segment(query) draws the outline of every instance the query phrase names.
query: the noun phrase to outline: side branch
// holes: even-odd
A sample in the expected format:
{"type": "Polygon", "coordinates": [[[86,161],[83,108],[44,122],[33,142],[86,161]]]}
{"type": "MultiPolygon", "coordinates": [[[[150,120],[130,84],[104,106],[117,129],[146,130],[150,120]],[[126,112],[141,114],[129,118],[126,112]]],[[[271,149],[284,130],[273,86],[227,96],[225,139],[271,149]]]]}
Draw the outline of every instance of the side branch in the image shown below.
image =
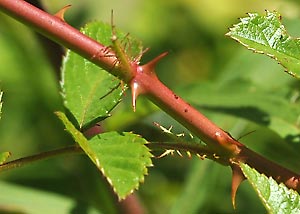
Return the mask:
{"type": "Polygon", "coordinates": [[[1,172],[15,168],[19,168],[37,161],[44,160],[54,157],[70,154],[82,154],[83,152],[81,148],[77,146],[70,146],[68,147],[67,147],[50,151],[44,152],[30,156],[18,159],[11,161],[5,163],[0,165],[0,170],[1,172]]]}

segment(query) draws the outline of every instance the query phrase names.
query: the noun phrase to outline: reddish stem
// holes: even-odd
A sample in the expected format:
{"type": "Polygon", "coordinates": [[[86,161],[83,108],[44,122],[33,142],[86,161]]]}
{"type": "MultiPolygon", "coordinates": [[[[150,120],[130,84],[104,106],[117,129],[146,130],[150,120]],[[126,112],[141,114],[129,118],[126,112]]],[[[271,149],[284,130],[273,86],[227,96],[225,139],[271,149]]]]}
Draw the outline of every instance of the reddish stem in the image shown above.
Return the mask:
{"type": "Polygon", "coordinates": [[[140,92],[147,94],[150,99],[158,106],[166,112],[192,132],[194,133],[210,146],[218,153],[224,154],[229,152],[229,155],[236,154],[241,150],[237,146],[244,146],[234,139],[227,133],[220,128],[198,111],[180,97],[175,94],[158,79],[154,71],[155,64],[165,55],[161,55],[155,59],[145,65],[138,67],[136,75],[132,81],[137,83],[140,88],[141,86],[140,92]]]}
{"type": "Polygon", "coordinates": [[[111,51],[105,46],[90,38],[86,36],[82,33],[65,22],[60,16],[55,16],[47,13],[22,0],[0,0],[0,9],[4,12],[25,24],[33,28],[38,32],[52,40],[72,50],[87,59],[101,67],[107,70],[110,70],[112,74],[126,80],[133,78],[130,74],[118,71],[117,67],[113,69],[115,63],[117,59],[111,51]]]}
{"type": "Polygon", "coordinates": [[[118,59],[111,50],[81,33],[76,29],[67,24],[64,20],[59,17],[48,14],[22,0],[0,0],[0,9],[4,12],[27,25],[32,27],[45,36],[72,50],[101,67],[107,70],[127,83],[131,84],[135,100],[139,93],[144,93],[163,110],[165,111],[198,136],[215,152],[227,160],[227,165],[238,165],[238,161],[243,161],[263,173],[274,178],[279,182],[284,182],[288,187],[300,190],[299,183],[299,175],[266,159],[247,148],[228,134],[175,94],[163,84],[159,80],[156,76],[154,70],[155,64],[164,56],[162,55],[143,66],[139,66],[135,63],[131,63],[131,68],[127,69],[115,65],[118,59]]]}

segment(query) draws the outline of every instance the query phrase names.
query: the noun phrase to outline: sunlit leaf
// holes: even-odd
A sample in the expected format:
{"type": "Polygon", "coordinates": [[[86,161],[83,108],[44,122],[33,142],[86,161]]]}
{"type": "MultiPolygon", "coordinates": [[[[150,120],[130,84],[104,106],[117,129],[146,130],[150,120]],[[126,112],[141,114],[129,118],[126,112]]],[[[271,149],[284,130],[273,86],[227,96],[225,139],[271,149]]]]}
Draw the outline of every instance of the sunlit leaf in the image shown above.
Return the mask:
{"type": "Polygon", "coordinates": [[[130,133],[126,133],[108,132],[96,136],[90,140],[90,146],[96,155],[99,162],[98,166],[111,184],[118,195],[120,199],[123,199],[135,189],[138,189],[139,183],[144,181],[144,177],[147,173],[147,167],[152,165],[151,159],[151,154],[149,150],[145,145],[147,143],[146,140],[137,135],[130,133]]]}
{"type": "MultiPolygon", "coordinates": [[[[64,104],[76,120],[80,129],[102,120],[110,116],[110,112],[119,102],[126,86],[121,84],[120,80],[113,76],[109,73],[82,57],[73,52],[68,51],[64,59],[62,71],[62,80],[61,84],[63,93],[64,104]]],[[[111,45],[111,38],[112,34],[111,30],[111,26],[100,22],[93,22],[86,25],[82,30],[83,33],[107,46],[111,45]]],[[[126,54],[132,57],[136,57],[140,52],[142,47],[141,47],[140,43],[123,33],[118,32],[117,34],[120,40],[126,43],[126,54]]]]}
{"type": "Polygon", "coordinates": [[[145,145],[147,141],[139,136],[131,133],[123,133],[111,132],[100,134],[89,140],[86,139],[81,132],[77,130],[62,112],[57,112],[58,117],[62,120],[68,132],[70,132],[75,140],[94,163],[102,172],[110,183],[120,199],[124,199],[129,194],[138,188],[140,182],[144,182],[144,177],[147,173],[147,167],[152,166],[151,158],[151,154],[149,150],[145,145]]]}
{"type": "Polygon", "coordinates": [[[269,213],[279,214],[295,214],[300,213],[300,199],[299,195],[295,190],[289,189],[283,184],[278,184],[273,178],[269,178],[264,175],[259,173],[254,169],[245,164],[241,163],[240,165],[243,172],[246,177],[256,192],[258,196],[269,213]]]}
{"type": "Polygon", "coordinates": [[[256,13],[248,13],[249,16],[241,19],[241,22],[235,25],[230,30],[227,35],[238,41],[249,49],[259,53],[263,53],[271,57],[276,59],[287,71],[289,73],[299,78],[300,76],[300,40],[293,38],[287,34],[285,27],[281,24],[281,17],[279,13],[275,12],[266,11],[266,15],[262,16],[256,13]]]}

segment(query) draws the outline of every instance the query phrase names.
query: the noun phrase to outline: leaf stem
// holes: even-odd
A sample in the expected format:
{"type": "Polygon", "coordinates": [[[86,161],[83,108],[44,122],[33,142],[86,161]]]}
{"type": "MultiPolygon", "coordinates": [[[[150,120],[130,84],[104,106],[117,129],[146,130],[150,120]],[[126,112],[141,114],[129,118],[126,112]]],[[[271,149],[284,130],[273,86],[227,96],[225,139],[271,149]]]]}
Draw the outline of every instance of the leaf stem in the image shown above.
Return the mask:
{"type": "Polygon", "coordinates": [[[58,149],[50,151],[44,152],[37,154],[31,156],[25,157],[11,161],[5,163],[1,165],[0,166],[0,172],[1,172],[12,169],[22,167],[29,164],[33,163],[37,161],[45,160],[50,158],[55,157],[62,155],[73,154],[79,154],[83,153],[82,149],[79,147],[75,145],[76,146],[71,146],[58,149]]]}

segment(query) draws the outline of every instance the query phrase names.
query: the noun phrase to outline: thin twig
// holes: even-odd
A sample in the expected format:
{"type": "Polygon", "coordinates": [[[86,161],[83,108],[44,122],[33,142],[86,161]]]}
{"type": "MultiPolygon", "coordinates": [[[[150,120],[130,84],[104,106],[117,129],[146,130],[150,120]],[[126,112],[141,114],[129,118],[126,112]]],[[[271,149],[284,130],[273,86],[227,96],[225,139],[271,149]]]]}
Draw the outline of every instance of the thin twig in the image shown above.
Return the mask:
{"type": "Polygon", "coordinates": [[[58,149],[50,151],[44,152],[37,154],[31,156],[25,157],[11,161],[5,163],[1,165],[0,166],[0,172],[1,172],[12,169],[22,167],[26,165],[34,163],[38,161],[44,160],[55,157],[63,155],[76,154],[82,154],[83,152],[81,148],[75,145],[76,146],[71,146],[58,149]]]}

